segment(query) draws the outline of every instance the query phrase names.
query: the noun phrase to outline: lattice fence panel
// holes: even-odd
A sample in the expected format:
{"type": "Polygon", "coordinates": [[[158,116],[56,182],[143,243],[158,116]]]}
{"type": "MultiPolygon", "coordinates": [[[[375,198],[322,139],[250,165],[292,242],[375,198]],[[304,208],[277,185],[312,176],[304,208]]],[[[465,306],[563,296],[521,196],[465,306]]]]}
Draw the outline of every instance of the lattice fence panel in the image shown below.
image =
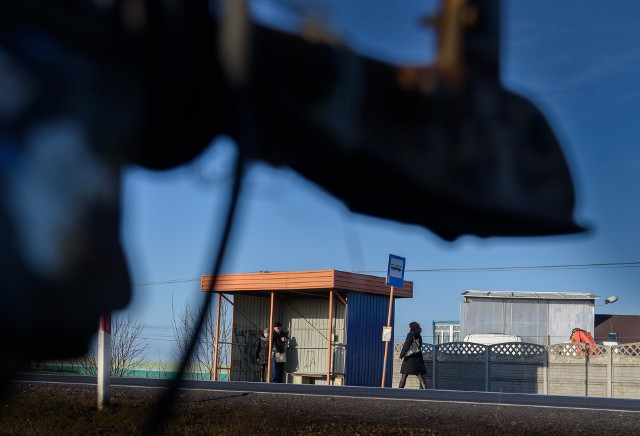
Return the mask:
{"type": "Polygon", "coordinates": [[[640,343],[632,343],[628,344],[623,344],[615,346],[612,346],[611,352],[622,356],[633,357],[640,357],[640,343]]]}
{"type": "Polygon", "coordinates": [[[437,352],[440,354],[452,356],[466,356],[481,355],[485,353],[487,348],[485,345],[468,342],[455,342],[442,344],[436,346],[437,352]]]}
{"type": "Polygon", "coordinates": [[[607,354],[607,346],[587,343],[563,343],[549,346],[549,354],[570,356],[575,357],[598,356],[603,356],[607,354]]]}
{"type": "Polygon", "coordinates": [[[435,347],[431,344],[422,344],[421,346],[421,350],[424,356],[425,354],[430,356],[433,352],[433,348],[435,347]]]}
{"type": "Polygon", "coordinates": [[[492,354],[503,356],[524,357],[522,358],[531,357],[536,357],[544,355],[546,352],[546,347],[541,345],[528,343],[512,342],[507,343],[502,343],[493,345],[489,347],[492,354]]]}

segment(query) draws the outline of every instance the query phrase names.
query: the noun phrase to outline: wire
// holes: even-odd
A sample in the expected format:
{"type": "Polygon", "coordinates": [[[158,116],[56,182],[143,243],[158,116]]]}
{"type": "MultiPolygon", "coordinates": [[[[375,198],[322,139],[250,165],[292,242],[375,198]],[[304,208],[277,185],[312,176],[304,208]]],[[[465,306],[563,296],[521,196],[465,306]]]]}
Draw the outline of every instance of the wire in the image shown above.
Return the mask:
{"type": "MultiPolygon", "coordinates": [[[[422,269],[406,269],[405,272],[418,273],[445,272],[503,272],[527,270],[559,270],[582,269],[617,268],[640,268],[640,262],[619,262],[615,263],[603,263],[581,264],[551,265],[525,266],[491,267],[463,268],[444,268],[422,269]]],[[[364,270],[362,271],[352,271],[358,273],[386,273],[386,270],[364,270]]]]}
{"type": "MultiPolygon", "coordinates": [[[[206,291],[205,298],[190,340],[177,373],[165,395],[159,404],[150,422],[150,426],[145,433],[154,435],[162,433],[163,425],[169,414],[172,405],[174,401],[190,360],[199,341],[211,303],[216,283],[221,270],[240,196],[244,174],[245,162],[251,154],[253,146],[256,142],[253,133],[253,123],[247,91],[243,73],[246,68],[240,68],[237,72],[228,64],[226,72],[229,90],[232,95],[231,104],[234,114],[232,130],[235,128],[237,149],[230,199],[222,235],[213,267],[212,278],[206,291]]],[[[234,9],[234,13],[246,14],[246,10],[234,9]]]]}
{"type": "MultiPolygon", "coordinates": [[[[618,268],[640,268],[640,262],[614,262],[610,263],[575,264],[553,265],[523,266],[493,267],[447,268],[417,269],[408,269],[404,272],[418,273],[459,272],[505,272],[525,270],[564,270],[587,269],[618,268]]],[[[184,278],[182,279],[173,279],[135,283],[131,286],[139,287],[161,285],[191,282],[200,282],[202,278],[184,278]]],[[[386,270],[354,270],[353,273],[386,273],[386,270]]]]}
{"type": "Polygon", "coordinates": [[[244,156],[240,143],[238,149],[238,155],[235,164],[235,171],[230,200],[223,231],[213,268],[211,281],[195,326],[179,368],[168,389],[155,410],[149,423],[149,427],[145,433],[154,435],[162,433],[162,426],[167,418],[192,355],[197,345],[203,327],[207,312],[210,306],[216,281],[221,269],[237,207],[240,195],[244,168],[244,156]]]}
{"type": "Polygon", "coordinates": [[[202,279],[198,278],[189,278],[185,279],[172,279],[160,281],[143,282],[139,283],[133,283],[132,286],[137,287],[157,285],[172,284],[190,282],[198,282],[202,279]]]}

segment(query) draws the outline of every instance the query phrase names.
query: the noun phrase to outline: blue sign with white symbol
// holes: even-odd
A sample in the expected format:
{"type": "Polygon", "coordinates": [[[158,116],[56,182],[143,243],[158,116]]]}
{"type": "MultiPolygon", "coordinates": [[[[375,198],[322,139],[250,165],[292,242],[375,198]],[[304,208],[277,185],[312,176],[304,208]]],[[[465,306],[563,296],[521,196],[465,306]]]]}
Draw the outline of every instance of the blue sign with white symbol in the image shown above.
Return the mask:
{"type": "Polygon", "coordinates": [[[390,253],[389,258],[387,277],[386,284],[392,286],[399,288],[402,288],[404,284],[404,276],[406,259],[402,257],[391,254],[390,253]]]}

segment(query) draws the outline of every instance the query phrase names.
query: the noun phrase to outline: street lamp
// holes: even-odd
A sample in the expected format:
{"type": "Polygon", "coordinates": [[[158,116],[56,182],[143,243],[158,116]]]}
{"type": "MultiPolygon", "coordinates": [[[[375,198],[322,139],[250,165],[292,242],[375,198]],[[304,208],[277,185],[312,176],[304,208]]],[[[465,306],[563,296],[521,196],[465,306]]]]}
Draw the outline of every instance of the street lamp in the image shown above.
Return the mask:
{"type": "Polygon", "coordinates": [[[596,304],[596,306],[605,306],[605,305],[614,303],[619,300],[617,296],[611,296],[607,298],[606,299],[603,304],[596,304]]]}

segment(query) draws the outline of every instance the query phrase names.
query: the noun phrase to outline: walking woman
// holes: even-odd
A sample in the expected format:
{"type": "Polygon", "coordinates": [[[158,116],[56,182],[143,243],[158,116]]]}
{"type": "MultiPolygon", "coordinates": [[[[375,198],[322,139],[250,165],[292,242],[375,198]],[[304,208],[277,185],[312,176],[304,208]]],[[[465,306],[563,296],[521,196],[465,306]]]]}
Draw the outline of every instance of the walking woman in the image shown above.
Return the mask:
{"type": "Polygon", "coordinates": [[[401,371],[401,379],[398,387],[404,389],[408,375],[413,374],[418,377],[420,384],[420,389],[426,389],[426,384],[424,376],[426,370],[421,349],[422,341],[421,332],[422,330],[418,322],[411,322],[409,325],[410,330],[407,336],[399,357],[402,359],[401,371]],[[409,351],[414,340],[418,342],[418,348],[419,352],[412,354],[409,351]]]}

